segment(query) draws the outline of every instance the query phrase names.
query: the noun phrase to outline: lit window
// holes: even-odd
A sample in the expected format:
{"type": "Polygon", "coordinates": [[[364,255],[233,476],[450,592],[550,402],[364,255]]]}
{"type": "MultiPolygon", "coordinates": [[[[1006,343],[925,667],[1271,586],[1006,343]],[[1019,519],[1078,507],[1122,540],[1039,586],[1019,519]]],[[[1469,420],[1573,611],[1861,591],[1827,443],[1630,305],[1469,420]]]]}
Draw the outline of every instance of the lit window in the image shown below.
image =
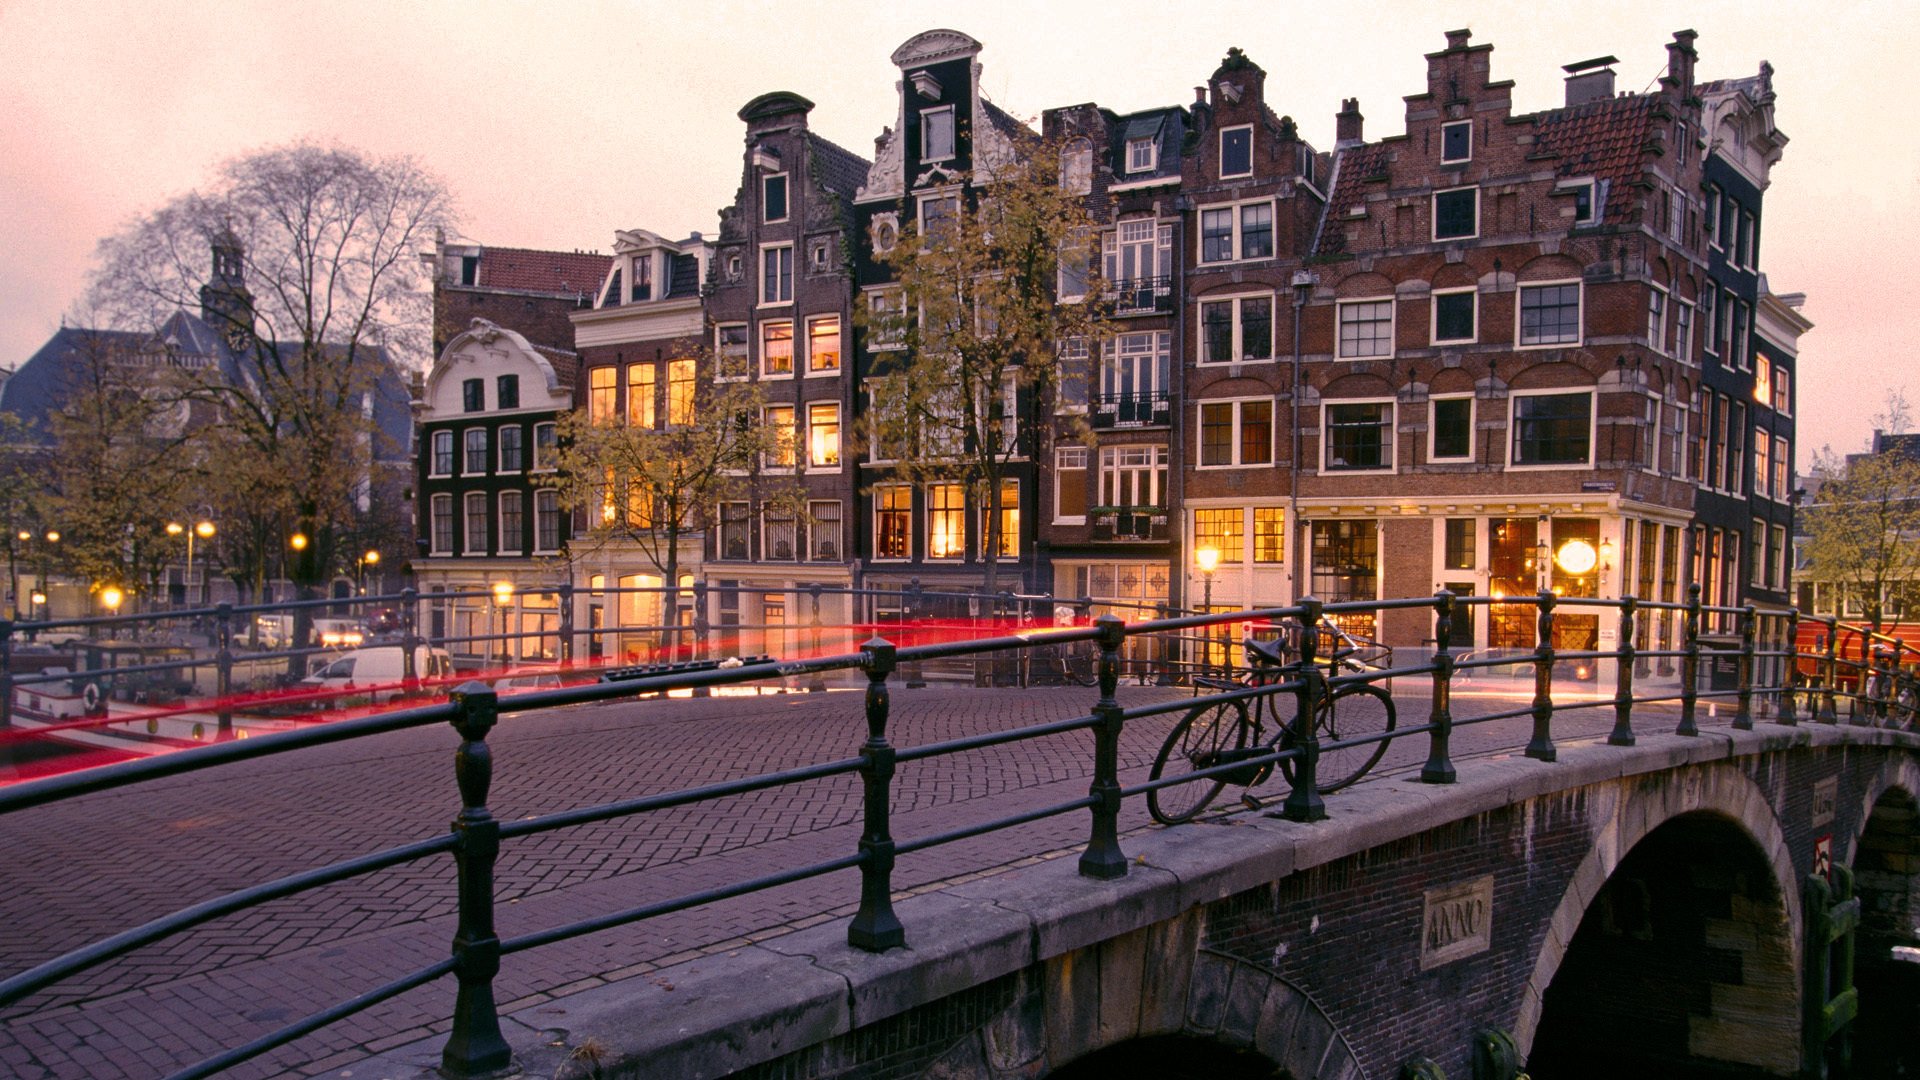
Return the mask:
{"type": "MultiPolygon", "coordinates": [[[[1019,554],[1020,528],[1020,500],[1019,481],[1010,478],[1001,480],[1000,515],[1001,523],[997,555],[1001,558],[1017,558],[1019,554]]],[[[989,542],[989,507],[984,504],[980,507],[980,542],[983,550],[987,549],[989,542]]]]}
{"type": "Polygon", "coordinates": [[[790,405],[771,405],[764,408],[764,420],[769,432],[769,444],[765,464],[773,468],[792,468],[796,461],[795,408],[790,405]]]}
{"type": "Polygon", "coordinates": [[[807,408],[809,466],[815,468],[837,467],[840,462],[840,439],[839,404],[834,402],[810,403],[807,408]]]}
{"type": "Polygon", "coordinates": [[[874,533],[874,556],[878,559],[908,559],[911,553],[911,489],[902,484],[877,487],[874,491],[875,524],[874,533]]]}
{"type": "Polygon", "coordinates": [[[628,370],[627,405],[629,425],[637,428],[652,429],[657,425],[656,395],[657,367],[651,363],[631,365],[628,370]]]}
{"type": "Polygon", "coordinates": [[[1284,510],[1280,508],[1256,507],[1253,511],[1253,557],[1255,563],[1276,564],[1284,562],[1285,539],[1284,528],[1284,510]]]}
{"type": "Polygon", "coordinates": [[[1522,345],[1572,344],[1580,342],[1581,288],[1579,282],[1520,287],[1519,340],[1522,345]]]}
{"type": "Polygon", "coordinates": [[[693,359],[677,359],[668,361],[667,422],[670,427],[688,426],[695,422],[695,390],[696,364],[693,359]]]}
{"type": "Polygon", "coordinates": [[[600,366],[589,370],[588,420],[594,424],[610,424],[616,420],[617,382],[617,370],[610,366],[600,366]]]}
{"type": "Polygon", "coordinates": [[[1392,356],[1393,350],[1393,330],[1394,302],[1389,299],[1347,302],[1338,304],[1339,336],[1339,357],[1344,358],[1367,358],[1392,356]]]}
{"type": "Polygon", "coordinates": [[[826,316],[808,320],[808,356],[808,372],[834,372],[839,370],[841,365],[840,321],[839,316],[826,316]]]}
{"type": "Polygon", "coordinates": [[[793,372],[793,323],[785,321],[766,323],[762,325],[762,374],[768,376],[790,376],[793,372]]]}
{"type": "Polygon", "coordinates": [[[1194,550],[1210,547],[1218,551],[1221,564],[1237,564],[1244,561],[1244,510],[1239,507],[1225,508],[1203,508],[1194,510],[1194,550]]]}

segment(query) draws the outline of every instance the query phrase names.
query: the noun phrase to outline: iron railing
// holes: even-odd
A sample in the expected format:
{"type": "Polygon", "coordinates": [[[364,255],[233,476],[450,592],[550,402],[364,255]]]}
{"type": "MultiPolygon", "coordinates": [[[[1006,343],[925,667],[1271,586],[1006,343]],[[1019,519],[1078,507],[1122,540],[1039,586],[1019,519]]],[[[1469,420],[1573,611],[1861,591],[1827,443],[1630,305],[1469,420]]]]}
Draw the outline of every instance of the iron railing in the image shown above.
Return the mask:
{"type": "MultiPolygon", "coordinates": [[[[1914,650],[1898,640],[1792,612],[1702,605],[1697,585],[1684,603],[1536,596],[1507,598],[1436,596],[1379,602],[1324,604],[1310,597],[1290,607],[1126,622],[1109,613],[1088,626],[998,636],[901,647],[877,635],[852,651],[560,688],[504,698],[478,682],[462,686],[440,702],[0,788],[0,814],[312,746],[445,722],[459,735],[453,763],[459,803],[452,831],[243,888],[135,926],[0,981],[0,1006],[10,1005],[120,955],[228,914],[378,870],[451,853],[459,898],[453,955],[176,1072],[178,1078],[208,1076],[451,973],[456,983],[442,1073],[454,1077],[483,1075],[510,1063],[492,988],[503,959],[567,939],[843,870],[860,870],[859,904],[846,929],[851,946],[878,951],[903,944],[908,931],[892,910],[893,872],[897,861],[964,839],[1072,812],[1088,814],[1088,839],[1077,863],[1083,875],[1108,880],[1128,873],[1117,822],[1123,802],[1169,786],[1246,773],[1249,767],[1289,759],[1295,768],[1280,814],[1305,823],[1326,817],[1314,770],[1323,752],[1395,738],[1427,739],[1421,781],[1447,784],[1457,777],[1449,740],[1459,727],[1514,718],[1531,719],[1524,755],[1547,763],[1556,759],[1554,719],[1560,712],[1594,707],[1613,710],[1610,745],[1633,744],[1635,706],[1678,701],[1677,736],[1697,736],[1700,699],[1733,701],[1732,727],[1751,729],[1764,712],[1777,724],[1838,721],[1837,699],[1872,700],[1875,678],[1911,691],[1914,650]],[[865,739],[844,758],[682,790],[644,795],[503,823],[488,808],[493,769],[487,737],[500,716],[677,690],[720,687],[848,672],[864,680],[865,739]],[[560,830],[843,775],[859,775],[863,785],[862,827],[856,848],[842,855],[502,940],[494,927],[496,863],[501,844],[560,830]],[[1298,634],[1304,662],[1290,680],[1122,708],[1115,695],[1128,642],[1145,637],[1167,640],[1241,624],[1320,626],[1324,618],[1364,612],[1405,621],[1412,612],[1430,613],[1436,646],[1424,662],[1332,675],[1314,660],[1315,633],[1298,634]],[[1119,738],[1125,726],[1235,697],[1292,696],[1302,716],[1340,684],[1429,677],[1430,711],[1423,724],[1326,744],[1307,730],[1283,749],[1187,773],[1123,786],[1118,763],[1119,738]],[[893,688],[907,667],[957,657],[999,656],[1064,643],[1090,643],[1098,650],[1096,698],[1084,715],[905,748],[888,741],[893,688]],[[1086,796],[931,835],[896,838],[889,815],[895,773],[916,763],[1076,731],[1092,733],[1091,782],[1086,796]],[[1467,606],[1532,609],[1535,634],[1530,654],[1461,658],[1448,648],[1454,619],[1467,606]],[[1450,691],[1463,673],[1503,667],[1532,673],[1533,698],[1520,707],[1455,718],[1450,691]],[[1739,633],[1735,685],[1701,688],[1701,619],[1728,616],[1739,633]],[[1613,694],[1555,700],[1555,664],[1581,660],[1615,665],[1613,694]],[[1684,623],[1680,649],[1636,649],[1635,618],[1648,611],[1673,613],[1684,623]],[[1566,647],[1569,627],[1585,631],[1609,612],[1617,617],[1617,648],[1566,647]],[[1637,661],[1658,657],[1680,662],[1677,687],[1637,683],[1637,661]],[[1835,641],[1853,633],[1887,650],[1879,659],[1845,656],[1835,641]],[[1823,649],[1803,652],[1795,646],[1802,621],[1824,627],[1823,649]]],[[[1855,724],[1871,722],[1872,710],[1854,709],[1855,724]]]]}

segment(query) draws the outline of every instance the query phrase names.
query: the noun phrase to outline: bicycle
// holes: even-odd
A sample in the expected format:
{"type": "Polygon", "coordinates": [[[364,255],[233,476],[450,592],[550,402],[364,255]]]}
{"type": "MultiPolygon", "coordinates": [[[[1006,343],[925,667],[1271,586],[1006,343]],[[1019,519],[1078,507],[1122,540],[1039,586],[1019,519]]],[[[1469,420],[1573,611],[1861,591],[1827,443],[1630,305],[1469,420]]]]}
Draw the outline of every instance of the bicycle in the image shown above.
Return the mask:
{"type": "MultiPolygon", "coordinates": [[[[1205,702],[1193,709],[1172,729],[1156,757],[1150,775],[1151,781],[1183,770],[1195,772],[1292,748],[1301,738],[1298,714],[1283,723],[1277,715],[1279,692],[1254,697],[1205,702]]],[[[1397,723],[1391,695],[1375,685],[1355,683],[1330,688],[1315,710],[1312,730],[1322,744],[1391,733],[1397,723]]],[[[1196,781],[1154,789],[1148,793],[1148,809],[1155,820],[1168,825],[1189,821],[1205,809],[1229,783],[1250,789],[1270,778],[1275,762],[1262,762],[1196,781]]],[[[1297,678],[1305,668],[1284,642],[1268,643],[1249,636],[1243,643],[1252,664],[1244,678],[1196,677],[1195,684],[1215,689],[1232,690],[1270,686],[1297,678]]],[[[1388,740],[1383,736],[1375,741],[1320,750],[1314,788],[1323,795],[1343,789],[1362,778],[1384,755],[1388,740]]],[[[1323,663],[1329,674],[1368,669],[1358,658],[1365,648],[1329,622],[1319,632],[1331,641],[1323,663]]],[[[1277,761],[1284,779],[1293,784],[1297,773],[1296,759],[1288,756],[1277,761]]]]}
{"type": "Polygon", "coordinates": [[[1038,645],[1034,647],[1029,679],[1033,685],[1072,685],[1091,687],[1098,684],[1099,645],[1096,641],[1087,640],[1038,645]]]}
{"type": "Polygon", "coordinates": [[[1882,726],[1894,728],[1912,727],[1920,713],[1920,688],[1916,687],[1913,676],[1900,667],[1896,652],[1882,647],[1873,649],[1874,665],[1863,690],[1868,718],[1882,726]]]}

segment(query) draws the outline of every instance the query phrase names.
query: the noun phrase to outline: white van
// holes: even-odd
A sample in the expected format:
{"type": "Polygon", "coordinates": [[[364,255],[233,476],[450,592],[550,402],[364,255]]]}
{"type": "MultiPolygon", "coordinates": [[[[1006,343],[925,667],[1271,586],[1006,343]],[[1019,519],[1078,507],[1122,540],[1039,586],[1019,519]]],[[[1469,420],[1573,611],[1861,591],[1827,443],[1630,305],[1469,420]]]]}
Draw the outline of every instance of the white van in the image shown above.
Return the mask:
{"type": "MultiPolygon", "coordinates": [[[[388,702],[401,695],[404,677],[404,645],[382,645],[355,649],[327,662],[301,683],[303,689],[349,691],[363,689],[370,693],[375,704],[388,702]]],[[[452,661],[446,649],[415,646],[415,677],[424,680],[444,678],[453,674],[452,661]]]]}

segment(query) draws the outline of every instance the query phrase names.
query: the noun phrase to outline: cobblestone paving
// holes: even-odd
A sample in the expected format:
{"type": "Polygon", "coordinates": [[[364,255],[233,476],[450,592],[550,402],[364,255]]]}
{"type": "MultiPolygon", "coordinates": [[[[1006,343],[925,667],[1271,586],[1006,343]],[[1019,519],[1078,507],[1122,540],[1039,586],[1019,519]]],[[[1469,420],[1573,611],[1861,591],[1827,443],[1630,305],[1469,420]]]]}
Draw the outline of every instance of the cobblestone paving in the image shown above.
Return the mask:
{"type": "MultiPolygon", "coordinates": [[[[145,920],[252,883],[442,833],[458,806],[450,769],[456,736],[436,727],[233,765],[0,817],[0,850],[7,852],[0,908],[0,973],[11,974],[145,920]]],[[[453,932],[452,860],[438,856],[224,918],[115,960],[0,1012],[0,1074],[34,1077],[144,1077],[167,1072],[445,958],[453,932]]],[[[504,720],[490,738],[497,772],[490,805],[503,821],[853,756],[866,735],[859,694],[625,701],[504,720]]],[[[827,861],[856,851],[860,805],[859,777],[849,775],[506,842],[498,868],[498,928],[503,939],[792,867],[827,861]]],[[[859,879],[848,870],[508,956],[495,985],[502,1011],[545,1002],[560,1016],[563,994],[852,913],[859,879]]],[[[901,765],[893,797],[895,837],[907,840],[1085,796],[1092,735],[1079,731],[901,765]]],[[[981,690],[895,690],[890,740],[901,749],[1084,714],[1096,695],[1087,689],[981,690]]],[[[445,1029],[453,995],[450,977],[408,993],[231,1071],[237,1077],[315,1074],[445,1029]]],[[[1088,814],[1079,809],[1020,827],[901,857],[894,884],[903,893],[1047,856],[1071,855],[1087,840],[1088,814]]],[[[1123,784],[1142,780],[1176,712],[1128,723],[1120,746],[1123,784]]],[[[1519,751],[1528,722],[1516,719],[1458,729],[1455,755],[1519,751]]],[[[1612,711],[1592,708],[1556,718],[1557,739],[1604,734],[1612,711]]],[[[1395,741],[1376,776],[1419,766],[1429,745],[1424,735],[1395,741]]],[[[1493,696],[1462,695],[1455,704],[1461,719],[1525,704],[1495,689],[1493,696]]],[[[1414,687],[1400,687],[1401,727],[1424,723],[1429,705],[1414,687]]],[[[1123,687],[1129,708],[1186,697],[1185,691],[1123,687]]],[[[1122,832],[1150,827],[1142,799],[1123,807],[1122,832]]],[[[1642,710],[1636,722],[1670,730],[1666,710],[1642,710]]]]}

